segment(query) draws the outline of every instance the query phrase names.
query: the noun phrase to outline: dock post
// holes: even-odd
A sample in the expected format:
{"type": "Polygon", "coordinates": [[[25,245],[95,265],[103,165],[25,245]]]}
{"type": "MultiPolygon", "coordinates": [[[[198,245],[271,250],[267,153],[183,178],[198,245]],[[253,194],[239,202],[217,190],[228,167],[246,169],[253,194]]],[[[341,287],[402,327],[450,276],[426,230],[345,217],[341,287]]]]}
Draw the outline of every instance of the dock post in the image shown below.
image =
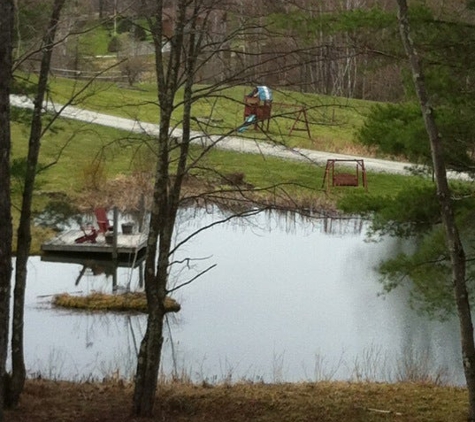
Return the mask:
{"type": "Polygon", "coordinates": [[[113,240],[112,257],[115,262],[117,261],[118,255],[117,251],[117,247],[118,229],[119,231],[118,222],[118,211],[117,207],[114,207],[113,210],[113,240]]]}
{"type": "Polygon", "coordinates": [[[113,233],[112,256],[112,261],[114,269],[113,274],[113,291],[115,292],[117,289],[117,277],[118,255],[118,247],[117,243],[119,226],[118,225],[118,211],[117,207],[113,207],[113,233]]]}
{"type": "Polygon", "coordinates": [[[142,193],[140,197],[139,208],[139,225],[138,229],[139,233],[142,233],[143,229],[144,222],[145,216],[145,197],[143,193],[142,193]]]}

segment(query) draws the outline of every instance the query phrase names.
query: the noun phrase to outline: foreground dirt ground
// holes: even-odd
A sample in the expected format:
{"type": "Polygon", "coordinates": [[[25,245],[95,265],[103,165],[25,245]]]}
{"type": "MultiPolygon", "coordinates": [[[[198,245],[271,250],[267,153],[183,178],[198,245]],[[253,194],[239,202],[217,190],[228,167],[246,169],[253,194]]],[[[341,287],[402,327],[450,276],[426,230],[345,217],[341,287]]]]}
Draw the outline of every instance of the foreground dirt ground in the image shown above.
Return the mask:
{"type": "Polygon", "coordinates": [[[38,380],[29,380],[26,385],[20,406],[16,409],[7,411],[5,420],[9,422],[44,422],[48,421],[77,422],[150,422],[226,422],[243,421],[264,422],[287,421],[310,422],[381,422],[385,421],[424,422],[461,422],[466,420],[467,398],[465,389],[412,383],[389,384],[328,382],[297,384],[243,384],[212,386],[176,383],[161,385],[157,400],[154,418],[136,418],[131,415],[132,385],[121,382],[87,383],[75,383],[38,380]]]}

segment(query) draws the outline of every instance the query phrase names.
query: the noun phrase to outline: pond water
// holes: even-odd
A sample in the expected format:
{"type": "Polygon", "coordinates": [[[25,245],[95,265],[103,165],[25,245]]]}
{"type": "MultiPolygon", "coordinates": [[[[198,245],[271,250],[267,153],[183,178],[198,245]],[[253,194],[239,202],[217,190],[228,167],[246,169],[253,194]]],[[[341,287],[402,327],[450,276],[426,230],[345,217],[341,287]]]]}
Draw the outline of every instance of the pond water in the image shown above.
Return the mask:
{"type": "MultiPolygon", "coordinates": [[[[182,312],[169,318],[166,333],[162,371],[167,376],[189,377],[195,381],[215,382],[244,380],[270,382],[333,379],[396,381],[402,379],[430,377],[453,384],[463,384],[457,321],[429,321],[409,308],[407,290],[401,289],[382,297],[375,265],[402,245],[397,239],[386,238],[376,242],[366,242],[365,224],[357,220],[319,220],[311,222],[297,217],[283,217],[276,214],[260,214],[241,222],[233,221],[201,232],[176,253],[174,259],[195,258],[173,272],[172,280],[180,285],[213,264],[217,266],[192,283],[176,291],[174,295],[182,305],[182,312]]],[[[34,256],[30,261],[26,305],[25,332],[26,362],[30,375],[40,374],[44,377],[77,380],[112,376],[131,377],[135,371],[136,352],[145,329],[146,320],[143,315],[101,314],[51,309],[51,295],[64,292],[112,291],[112,278],[77,264],[45,262],[34,256]]],[[[217,215],[198,211],[183,210],[179,220],[177,241],[217,219],[217,215]]],[[[139,286],[139,269],[118,268],[119,287],[129,285],[135,290],[139,286]]]]}

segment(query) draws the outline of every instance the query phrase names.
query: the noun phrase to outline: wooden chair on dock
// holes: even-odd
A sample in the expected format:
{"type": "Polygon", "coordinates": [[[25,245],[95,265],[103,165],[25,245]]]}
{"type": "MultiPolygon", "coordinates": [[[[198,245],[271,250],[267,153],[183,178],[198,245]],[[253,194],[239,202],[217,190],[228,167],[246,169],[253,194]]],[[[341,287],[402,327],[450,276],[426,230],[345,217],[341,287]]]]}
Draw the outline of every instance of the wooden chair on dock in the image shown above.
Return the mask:
{"type": "Polygon", "coordinates": [[[80,227],[83,232],[83,236],[81,236],[75,239],[75,243],[79,244],[84,243],[96,243],[96,239],[98,235],[98,231],[91,225],[86,226],[88,227],[80,227]]]}
{"type": "Polygon", "coordinates": [[[110,231],[113,231],[113,226],[111,225],[107,216],[107,212],[105,208],[98,208],[94,210],[94,212],[99,229],[99,233],[103,233],[104,234],[110,231]]]}

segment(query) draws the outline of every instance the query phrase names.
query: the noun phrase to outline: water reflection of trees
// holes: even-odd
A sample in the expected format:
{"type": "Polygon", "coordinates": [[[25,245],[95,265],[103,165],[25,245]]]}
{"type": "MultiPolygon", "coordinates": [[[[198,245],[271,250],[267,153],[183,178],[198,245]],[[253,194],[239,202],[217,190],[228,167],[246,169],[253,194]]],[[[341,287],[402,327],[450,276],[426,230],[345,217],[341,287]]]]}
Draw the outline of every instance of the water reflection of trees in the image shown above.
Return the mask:
{"type": "MultiPolygon", "coordinates": [[[[259,227],[265,231],[275,228],[291,233],[300,230],[310,229],[333,235],[342,235],[361,234],[365,226],[365,220],[357,216],[336,215],[319,212],[298,212],[290,210],[267,209],[260,211],[258,209],[252,210],[247,209],[240,213],[233,209],[228,209],[212,204],[205,204],[201,206],[193,206],[181,208],[177,220],[177,225],[190,224],[197,228],[203,227],[203,220],[209,224],[211,220],[215,223],[219,220],[223,220],[223,223],[233,227],[250,228],[259,227]]],[[[67,204],[63,201],[51,201],[42,213],[37,216],[35,220],[37,224],[60,230],[65,230],[78,227],[82,224],[89,223],[93,224],[95,218],[92,213],[80,214],[78,209],[67,204]]],[[[133,222],[140,231],[147,229],[148,215],[142,211],[134,211],[126,213],[119,213],[119,222],[133,222]]]]}
{"type": "Polygon", "coordinates": [[[258,229],[264,232],[272,231],[274,229],[282,230],[289,234],[302,233],[310,233],[316,230],[323,233],[335,235],[360,235],[365,229],[366,220],[357,216],[350,216],[318,214],[300,213],[292,211],[282,210],[270,210],[258,211],[254,214],[241,216],[237,215],[234,218],[227,220],[228,214],[216,206],[200,207],[182,208],[177,218],[177,224],[178,228],[184,225],[195,228],[196,230],[213,221],[223,220],[223,224],[234,229],[251,230],[258,229]]]}
{"type": "Polygon", "coordinates": [[[343,236],[344,235],[353,235],[360,234],[364,231],[365,225],[365,220],[360,217],[353,217],[349,218],[323,218],[323,231],[328,234],[343,236]]]}
{"type": "MultiPolygon", "coordinates": [[[[76,371],[82,372],[82,376],[96,377],[101,376],[107,378],[117,376],[121,378],[131,379],[134,373],[139,344],[139,339],[143,336],[145,317],[141,315],[127,315],[115,313],[83,313],[75,316],[74,321],[71,325],[71,336],[80,335],[84,345],[84,351],[89,350],[90,354],[96,357],[95,361],[89,362],[86,366],[89,373],[84,372],[84,368],[77,367],[76,371]],[[108,351],[107,358],[102,357],[104,348],[108,351]]],[[[79,356],[71,356],[71,361],[80,361],[79,356]]],[[[75,349],[74,354],[80,354],[85,352],[75,349]]]]}

